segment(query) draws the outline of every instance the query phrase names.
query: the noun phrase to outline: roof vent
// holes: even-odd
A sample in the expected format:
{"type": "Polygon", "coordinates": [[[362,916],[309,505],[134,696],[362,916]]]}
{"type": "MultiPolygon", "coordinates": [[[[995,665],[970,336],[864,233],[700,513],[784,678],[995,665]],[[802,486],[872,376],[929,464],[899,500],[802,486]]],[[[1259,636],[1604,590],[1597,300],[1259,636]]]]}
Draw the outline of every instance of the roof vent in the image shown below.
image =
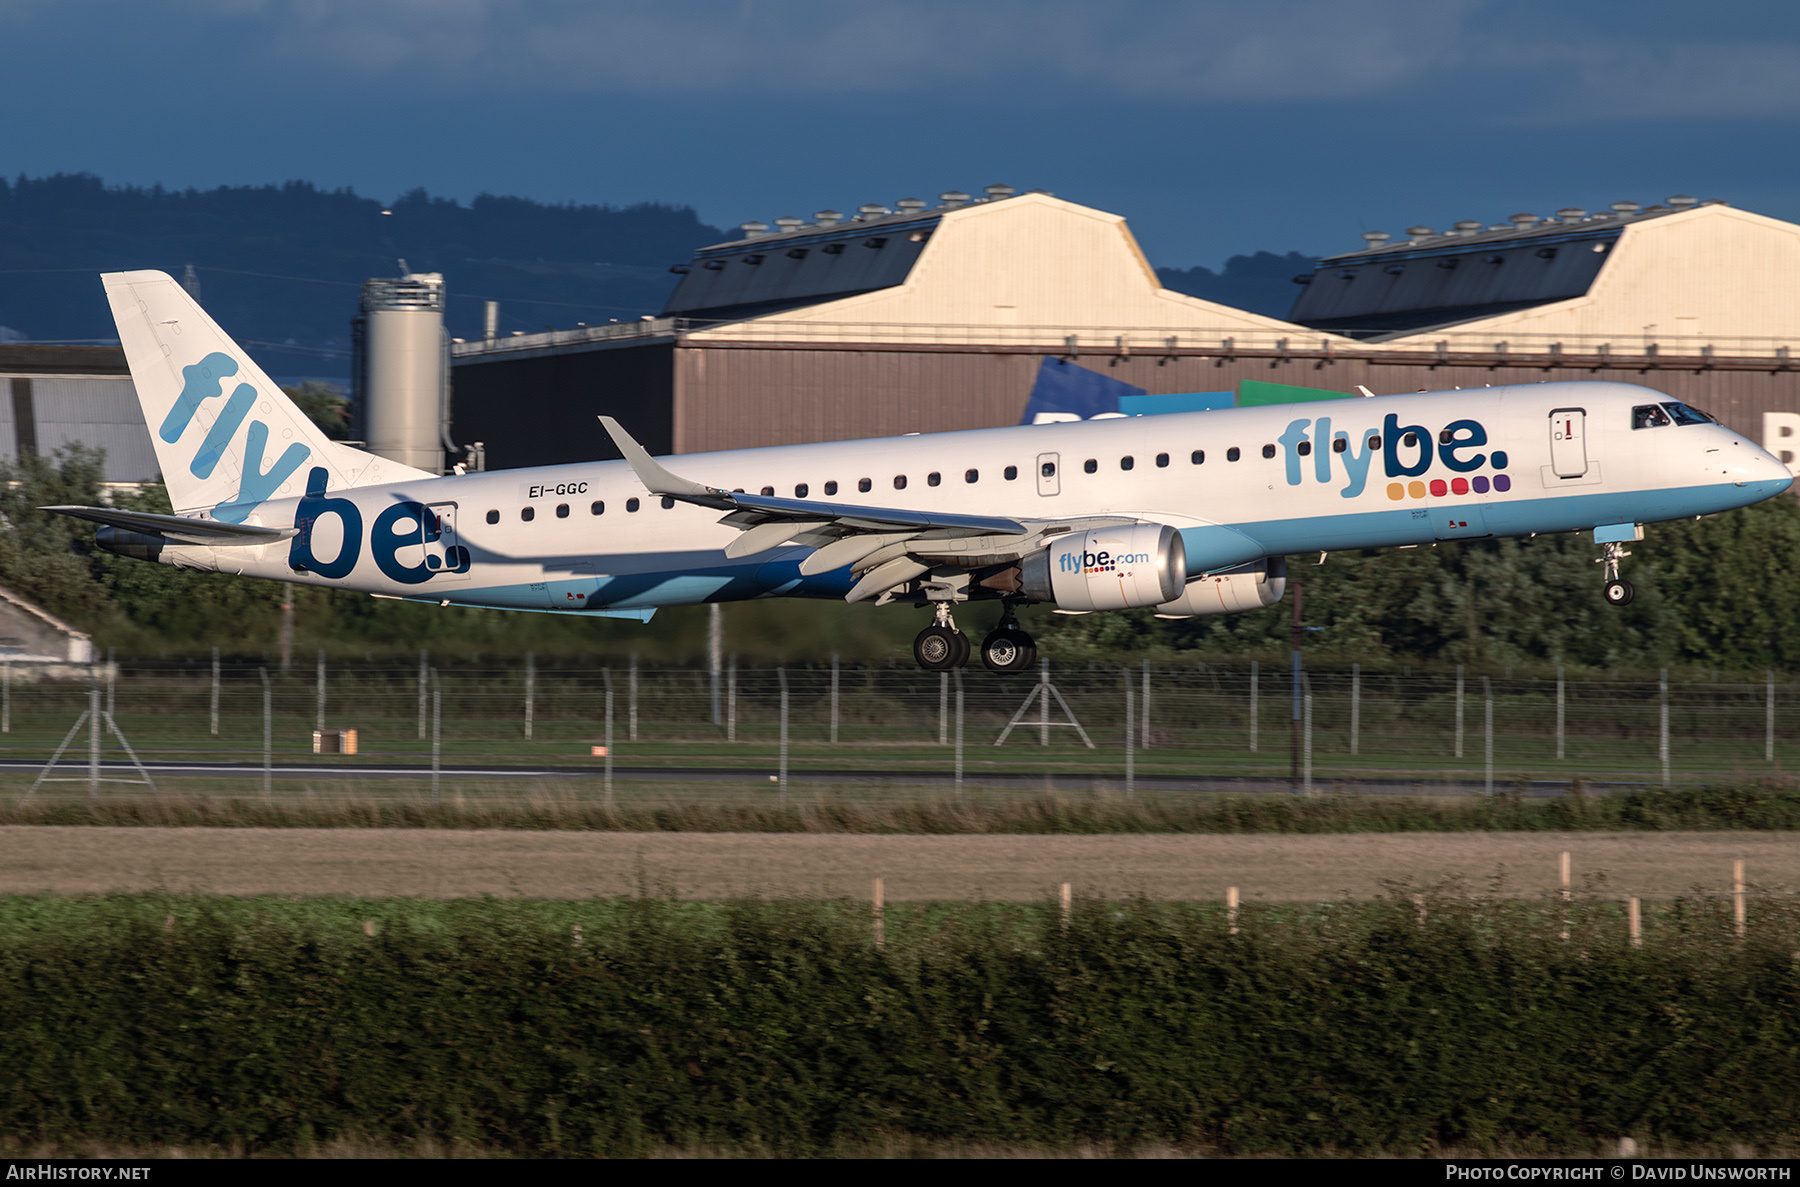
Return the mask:
{"type": "Polygon", "coordinates": [[[740,225],[740,229],[746,238],[755,238],[763,236],[769,233],[770,229],[767,224],[757,221],[749,221],[740,225]]]}
{"type": "Polygon", "coordinates": [[[780,233],[787,234],[796,232],[806,224],[803,219],[791,216],[776,218],[775,224],[779,229],[780,233]]]}
{"type": "Polygon", "coordinates": [[[1633,214],[1640,210],[1639,204],[1629,201],[1621,201],[1610,204],[1610,209],[1620,215],[1625,216],[1633,214]]]}
{"type": "Polygon", "coordinates": [[[996,183],[985,187],[984,192],[990,200],[998,200],[1011,197],[1017,192],[1013,187],[1003,184],[996,183]]]}
{"type": "Polygon", "coordinates": [[[1538,220],[1536,215],[1529,213],[1521,212],[1510,216],[1509,221],[1515,227],[1522,230],[1535,225],[1538,220]]]}
{"type": "Polygon", "coordinates": [[[860,219],[870,219],[890,214],[891,212],[887,207],[872,203],[859,206],[857,212],[860,219]]]}
{"type": "Polygon", "coordinates": [[[1461,220],[1455,224],[1453,230],[1456,235],[1463,236],[1473,235],[1481,231],[1483,225],[1477,220],[1461,220]]]}
{"type": "Polygon", "coordinates": [[[1497,223],[1487,225],[1486,230],[1491,231],[1509,231],[1514,229],[1511,223],[1501,224],[1497,223]]]}
{"type": "Polygon", "coordinates": [[[1698,205],[1698,200],[1686,194],[1679,194],[1667,198],[1667,205],[1678,210],[1685,209],[1698,205]]]}
{"type": "Polygon", "coordinates": [[[822,210],[815,213],[814,217],[816,222],[822,226],[830,226],[842,221],[844,217],[843,213],[832,210],[822,210]]]}
{"type": "Polygon", "coordinates": [[[895,205],[898,211],[903,214],[914,214],[927,208],[929,204],[922,200],[914,198],[904,198],[897,201],[895,205]]]}
{"type": "Polygon", "coordinates": [[[1575,223],[1584,219],[1587,213],[1584,209],[1572,207],[1567,207],[1557,210],[1556,215],[1565,223],[1575,223]]]}
{"type": "Polygon", "coordinates": [[[1419,239],[1436,235],[1435,230],[1430,227],[1421,225],[1407,228],[1406,232],[1408,236],[1414,239],[1419,239]]]}
{"type": "Polygon", "coordinates": [[[1391,237],[1387,232],[1371,231],[1362,233],[1368,249],[1378,248],[1386,243],[1391,237]]]}
{"type": "Polygon", "coordinates": [[[955,208],[968,203],[971,199],[970,195],[961,191],[952,190],[939,194],[939,200],[947,208],[955,208]]]}

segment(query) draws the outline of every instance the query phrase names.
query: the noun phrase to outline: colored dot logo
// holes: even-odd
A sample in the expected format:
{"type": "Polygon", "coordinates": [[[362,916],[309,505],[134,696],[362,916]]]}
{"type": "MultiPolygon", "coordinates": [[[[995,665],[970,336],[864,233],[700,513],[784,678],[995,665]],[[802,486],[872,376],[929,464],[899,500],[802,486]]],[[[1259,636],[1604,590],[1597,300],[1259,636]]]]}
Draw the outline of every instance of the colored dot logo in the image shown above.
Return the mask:
{"type": "Polygon", "coordinates": [[[1448,496],[1461,496],[1469,494],[1485,494],[1490,492],[1505,493],[1511,489],[1510,476],[1499,474],[1490,479],[1485,476],[1477,476],[1471,479],[1457,478],[1447,482],[1436,478],[1428,484],[1417,480],[1404,484],[1397,482],[1388,484],[1386,491],[1388,498],[1393,501],[1402,501],[1406,499],[1442,498],[1448,496]]]}

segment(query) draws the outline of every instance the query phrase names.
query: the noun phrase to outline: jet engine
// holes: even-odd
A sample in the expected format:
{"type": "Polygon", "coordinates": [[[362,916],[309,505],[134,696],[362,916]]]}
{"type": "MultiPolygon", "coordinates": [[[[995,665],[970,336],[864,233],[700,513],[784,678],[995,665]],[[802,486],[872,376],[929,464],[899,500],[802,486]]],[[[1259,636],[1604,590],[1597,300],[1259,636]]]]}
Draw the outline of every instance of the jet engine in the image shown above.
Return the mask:
{"type": "Polygon", "coordinates": [[[1169,525],[1140,524],[1125,527],[1098,529],[1065,536],[1051,542],[1047,548],[1022,560],[1020,576],[1021,591],[1034,600],[1052,602],[1061,608],[1083,612],[1156,606],[1178,596],[1186,580],[1186,557],[1181,535],[1169,525]]]}
{"type": "Polygon", "coordinates": [[[1158,617],[1179,618],[1262,609],[1281,601],[1285,591],[1285,557],[1274,557],[1206,575],[1186,584],[1180,596],[1157,606],[1158,617]]]}

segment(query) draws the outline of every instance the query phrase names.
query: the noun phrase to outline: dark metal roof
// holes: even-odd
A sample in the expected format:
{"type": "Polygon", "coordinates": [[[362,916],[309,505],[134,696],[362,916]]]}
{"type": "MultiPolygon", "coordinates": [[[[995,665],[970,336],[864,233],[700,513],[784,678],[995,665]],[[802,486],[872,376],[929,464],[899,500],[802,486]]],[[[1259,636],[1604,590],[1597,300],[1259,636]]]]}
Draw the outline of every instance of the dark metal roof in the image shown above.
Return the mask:
{"type": "Polygon", "coordinates": [[[740,319],[903,284],[940,219],[937,212],[925,217],[910,213],[759,235],[699,250],[663,310],[664,315],[714,319],[740,319]]]}
{"type": "Polygon", "coordinates": [[[1586,294],[1598,276],[1625,226],[1686,211],[1691,205],[1598,212],[1567,211],[1541,219],[1531,215],[1515,215],[1509,225],[1457,229],[1441,234],[1423,227],[1411,229],[1408,238],[1322,259],[1296,299],[1288,319],[1304,326],[1366,338],[1392,337],[1461,323],[1586,294]]]}

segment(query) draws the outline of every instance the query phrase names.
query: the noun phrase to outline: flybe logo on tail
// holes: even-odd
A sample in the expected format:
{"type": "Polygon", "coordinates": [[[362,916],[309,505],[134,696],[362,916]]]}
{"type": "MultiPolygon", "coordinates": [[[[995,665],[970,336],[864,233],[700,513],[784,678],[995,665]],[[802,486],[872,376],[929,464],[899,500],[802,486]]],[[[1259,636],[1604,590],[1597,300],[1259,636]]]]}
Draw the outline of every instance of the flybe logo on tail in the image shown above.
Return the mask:
{"type": "MultiPolygon", "coordinates": [[[[1438,466],[1460,476],[1486,469],[1505,471],[1509,459],[1504,451],[1483,452],[1489,440],[1485,426],[1472,419],[1455,420],[1435,433],[1423,425],[1401,425],[1397,414],[1387,414],[1379,431],[1364,430],[1354,434],[1333,428],[1331,417],[1295,419],[1277,439],[1285,449],[1286,481],[1291,486],[1300,486],[1309,467],[1315,482],[1331,484],[1340,472],[1344,481],[1340,496],[1354,499],[1366,490],[1372,462],[1379,452],[1387,478],[1414,478],[1438,466]]],[[[1489,489],[1489,478],[1480,475],[1471,480],[1456,478],[1453,484],[1483,492],[1489,489]]],[[[1504,474],[1493,478],[1493,489],[1506,492],[1511,482],[1504,474]]]]}
{"type": "MultiPolygon", "coordinates": [[[[242,470],[238,494],[219,503],[212,511],[216,520],[241,523],[257,505],[272,496],[310,455],[310,448],[297,442],[290,444],[266,471],[264,467],[270,432],[267,422],[252,419],[246,435],[242,470]]],[[[182,370],[184,387],[159,428],[160,439],[174,445],[185,435],[205,401],[224,395],[224,380],[238,373],[240,365],[227,354],[214,352],[182,370]]],[[[220,410],[188,465],[191,475],[202,480],[210,479],[226,451],[258,400],[254,386],[239,382],[220,410]]]]}

